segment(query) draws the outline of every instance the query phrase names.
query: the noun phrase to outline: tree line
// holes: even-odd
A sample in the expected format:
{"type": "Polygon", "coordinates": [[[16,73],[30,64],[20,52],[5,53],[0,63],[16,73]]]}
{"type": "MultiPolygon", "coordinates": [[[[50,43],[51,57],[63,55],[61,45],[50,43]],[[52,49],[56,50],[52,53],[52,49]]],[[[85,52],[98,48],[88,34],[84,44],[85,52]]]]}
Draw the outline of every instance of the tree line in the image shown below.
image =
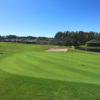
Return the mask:
{"type": "Polygon", "coordinates": [[[54,38],[59,41],[55,43],[59,45],[67,45],[65,46],[69,45],[73,45],[78,46],[79,45],[83,45],[88,41],[94,39],[100,40],[100,33],[94,32],[90,31],[92,32],[77,31],[75,32],[73,31],[67,31],[63,32],[57,32],[54,38]]]}
{"type": "Polygon", "coordinates": [[[21,36],[11,35],[1,36],[0,34],[0,41],[5,41],[7,39],[24,39],[22,40],[30,39],[28,40],[33,39],[38,39],[36,38],[44,40],[49,39],[46,37],[40,37],[28,36],[21,36]]]}
{"type": "Polygon", "coordinates": [[[1,42],[5,42],[11,40],[13,41],[11,42],[15,42],[21,40],[22,43],[24,40],[28,40],[26,41],[31,40],[32,40],[36,39],[44,41],[48,41],[48,44],[53,44],[60,45],[69,46],[73,45],[76,46],[83,45],[88,41],[94,39],[100,40],[100,33],[94,32],[90,31],[92,32],[77,31],[76,32],[72,31],[67,31],[63,32],[57,32],[54,37],[55,38],[41,37],[27,36],[21,36],[11,35],[1,36],[0,34],[0,40],[1,42]]]}

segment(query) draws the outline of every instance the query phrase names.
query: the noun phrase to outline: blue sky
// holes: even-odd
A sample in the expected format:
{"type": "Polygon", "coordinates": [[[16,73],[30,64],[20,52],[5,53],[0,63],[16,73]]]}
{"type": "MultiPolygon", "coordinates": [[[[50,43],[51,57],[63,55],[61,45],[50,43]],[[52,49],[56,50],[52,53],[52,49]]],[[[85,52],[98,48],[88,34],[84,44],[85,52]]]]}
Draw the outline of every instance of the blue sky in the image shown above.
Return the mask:
{"type": "Polygon", "coordinates": [[[53,37],[58,31],[68,31],[66,30],[73,31],[81,31],[79,30],[86,31],[91,31],[100,32],[100,0],[0,0],[0,34],[3,35],[8,35],[12,34],[20,36],[29,36],[29,35],[38,37],[39,36],[53,37]]]}

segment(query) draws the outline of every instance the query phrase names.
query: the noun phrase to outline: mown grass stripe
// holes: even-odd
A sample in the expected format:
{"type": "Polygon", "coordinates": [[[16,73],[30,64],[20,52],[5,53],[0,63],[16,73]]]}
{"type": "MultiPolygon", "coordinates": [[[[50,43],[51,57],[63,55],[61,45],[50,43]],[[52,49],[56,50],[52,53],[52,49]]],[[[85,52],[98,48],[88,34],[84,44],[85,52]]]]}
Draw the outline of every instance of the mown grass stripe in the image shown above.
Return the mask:
{"type": "MultiPolygon", "coordinates": [[[[73,66],[72,65],[69,61],[67,63],[66,60],[62,60],[65,58],[62,58],[61,60],[60,55],[55,57],[56,56],[49,56],[44,53],[45,54],[41,53],[22,53],[20,54],[12,55],[14,56],[8,59],[14,63],[16,63],[16,67],[19,67],[19,63],[20,64],[21,70],[25,70],[21,72],[24,72],[20,74],[24,75],[25,75],[25,74],[30,76],[50,78],[58,79],[68,80],[69,78],[70,77],[73,81],[74,79],[74,78],[79,81],[79,80],[84,79],[81,81],[91,81],[94,77],[94,79],[96,82],[99,78],[98,74],[97,74],[95,70],[93,73],[93,70],[89,70],[88,67],[84,69],[85,68],[77,67],[78,64],[74,63],[76,64],[73,66]],[[17,59],[12,59],[15,58],[17,59]],[[58,75],[59,77],[56,76],[58,75]],[[67,79],[66,78],[67,76],[67,79]]],[[[18,70],[20,73],[20,68],[18,70]]],[[[18,68],[16,68],[14,68],[16,69],[18,68]]]]}

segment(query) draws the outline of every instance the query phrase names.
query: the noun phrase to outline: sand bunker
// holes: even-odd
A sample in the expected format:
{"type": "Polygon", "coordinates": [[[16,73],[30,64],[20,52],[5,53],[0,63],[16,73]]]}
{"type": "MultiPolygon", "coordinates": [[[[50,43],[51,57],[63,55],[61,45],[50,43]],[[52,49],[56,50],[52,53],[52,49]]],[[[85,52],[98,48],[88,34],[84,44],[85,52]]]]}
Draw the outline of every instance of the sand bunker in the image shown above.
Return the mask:
{"type": "Polygon", "coordinates": [[[65,52],[69,50],[67,49],[59,49],[61,48],[57,49],[52,48],[45,51],[48,52],[65,52]]]}

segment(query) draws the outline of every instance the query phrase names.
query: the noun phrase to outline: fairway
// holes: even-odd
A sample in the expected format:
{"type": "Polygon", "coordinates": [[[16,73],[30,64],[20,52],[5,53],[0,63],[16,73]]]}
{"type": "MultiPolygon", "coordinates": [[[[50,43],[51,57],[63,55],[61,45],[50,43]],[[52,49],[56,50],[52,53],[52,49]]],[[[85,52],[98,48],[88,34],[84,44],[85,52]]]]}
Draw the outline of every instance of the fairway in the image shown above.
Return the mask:
{"type": "MultiPolygon", "coordinates": [[[[1,48],[0,53],[4,53],[0,57],[0,90],[1,88],[0,96],[0,100],[10,100],[14,98],[16,100],[81,100],[99,100],[100,98],[100,55],[85,52],[74,50],[70,50],[67,52],[45,52],[45,50],[52,47],[52,45],[32,45],[12,43],[0,43],[1,48]]],[[[63,47],[59,47],[57,48],[61,48],[63,47]]]]}

